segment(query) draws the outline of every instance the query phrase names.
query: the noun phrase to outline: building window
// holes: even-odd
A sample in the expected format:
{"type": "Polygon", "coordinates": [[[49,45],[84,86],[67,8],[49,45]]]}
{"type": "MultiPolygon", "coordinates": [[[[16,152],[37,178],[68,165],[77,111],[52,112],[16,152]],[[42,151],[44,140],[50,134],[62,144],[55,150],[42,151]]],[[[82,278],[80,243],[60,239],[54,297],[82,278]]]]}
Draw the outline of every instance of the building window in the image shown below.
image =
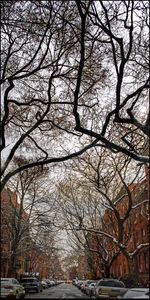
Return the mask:
{"type": "Polygon", "coordinates": [[[145,269],[148,270],[149,270],[149,253],[147,252],[144,253],[144,257],[145,269]]]}
{"type": "Polygon", "coordinates": [[[142,228],[141,231],[142,242],[145,240],[146,232],[145,228],[142,228]]]}
{"type": "Polygon", "coordinates": [[[138,223],[137,222],[137,212],[135,213],[134,224],[138,223]]]}
{"type": "Polygon", "coordinates": [[[139,272],[142,272],[142,266],[141,268],[142,264],[142,261],[141,254],[139,254],[139,272]]]}
{"type": "Polygon", "coordinates": [[[147,230],[147,234],[149,237],[149,225],[148,223],[147,230]]]}
{"type": "Polygon", "coordinates": [[[139,215],[139,221],[142,222],[143,220],[142,214],[142,210],[140,210],[139,215]]]}
{"type": "Polygon", "coordinates": [[[134,235],[134,239],[135,247],[138,243],[138,231],[136,231],[134,235]]]}
{"type": "Polygon", "coordinates": [[[123,272],[122,271],[122,265],[120,265],[120,269],[119,272],[120,274],[118,275],[122,276],[123,272]]]}
{"type": "Polygon", "coordinates": [[[126,267],[124,263],[124,274],[126,274],[126,267]]]}
{"type": "Polygon", "coordinates": [[[146,212],[149,208],[149,202],[145,202],[144,204],[144,208],[146,212]]]}

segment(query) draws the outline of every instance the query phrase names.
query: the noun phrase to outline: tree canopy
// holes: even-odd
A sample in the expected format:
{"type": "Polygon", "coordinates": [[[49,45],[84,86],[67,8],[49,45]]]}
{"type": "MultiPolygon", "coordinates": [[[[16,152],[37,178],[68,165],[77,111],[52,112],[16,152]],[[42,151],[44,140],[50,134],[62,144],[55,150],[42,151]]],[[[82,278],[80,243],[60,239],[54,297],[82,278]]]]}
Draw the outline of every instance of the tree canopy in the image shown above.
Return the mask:
{"type": "Polygon", "coordinates": [[[149,70],[148,46],[149,40],[149,1],[103,1],[99,0],[63,1],[48,0],[44,1],[11,1],[7,1],[1,1],[1,57],[2,69],[0,82],[2,99],[1,104],[2,111],[1,122],[1,140],[2,162],[1,174],[2,178],[2,188],[12,176],[28,168],[41,165],[58,163],[72,158],[82,154],[93,146],[106,148],[115,153],[121,152],[139,162],[148,163],[149,114],[148,110],[149,70]],[[15,156],[21,158],[21,163],[19,167],[12,165],[12,161],[15,156]]]}

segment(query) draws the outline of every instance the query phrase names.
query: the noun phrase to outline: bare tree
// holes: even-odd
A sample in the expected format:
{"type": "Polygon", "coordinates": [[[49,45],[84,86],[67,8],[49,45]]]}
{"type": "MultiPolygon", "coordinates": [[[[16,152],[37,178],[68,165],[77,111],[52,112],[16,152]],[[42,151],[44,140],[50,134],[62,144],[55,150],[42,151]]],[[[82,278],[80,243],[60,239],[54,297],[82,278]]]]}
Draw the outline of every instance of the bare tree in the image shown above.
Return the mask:
{"type": "Polygon", "coordinates": [[[129,159],[125,160],[123,156],[114,157],[114,155],[108,156],[106,151],[102,150],[101,155],[95,149],[91,155],[87,153],[81,158],[79,163],[72,165],[74,173],[71,181],[62,182],[59,188],[62,196],[63,210],[66,215],[69,228],[78,241],[87,252],[96,253],[98,254],[103,266],[106,276],[110,276],[111,267],[114,261],[121,252],[125,256],[128,263],[128,269],[130,275],[134,273],[134,258],[142,248],[148,247],[148,240],[135,247],[134,251],[129,250],[128,244],[133,237],[131,233],[131,226],[128,225],[130,219],[133,215],[138,203],[138,206],[143,207],[144,203],[148,203],[148,197],[141,194],[141,200],[137,198],[136,193],[142,189],[138,187],[146,186],[145,179],[142,179],[143,173],[140,166],[136,167],[129,159]]]}
{"type": "Polygon", "coordinates": [[[149,116],[147,112],[148,101],[149,73],[147,48],[148,44],[148,1],[111,2],[89,0],[75,1],[27,1],[24,6],[20,0],[11,2],[7,1],[1,1],[1,9],[2,67],[2,73],[1,77],[2,91],[1,147],[2,153],[2,166],[1,170],[2,182],[1,188],[3,188],[10,178],[19,172],[35,166],[62,162],[82,154],[95,145],[106,148],[116,153],[122,152],[137,161],[145,163],[149,161],[145,148],[148,143],[149,125],[149,116]],[[22,163],[20,167],[11,166],[13,157],[20,154],[24,158],[28,157],[28,163],[22,163]]]}
{"type": "MultiPolygon", "coordinates": [[[[36,207],[44,206],[45,198],[45,189],[43,189],[43,185],[42,176],[46,176],[47,172],[47,168],[44,170],[39,167],[34,168],[25,170],[24,172],[21,172],[13,178],[9,183],[8,189],[2,193],[2,219],[6,226],[5,231],[9,232],[9,236],[10,248],[8,260],[9,260],[9,268],[8,272],[10,276],[15,275],[17,258],[21,255],[24,257],[26,253],[30,249],[32,242],[31,242],[33,238],[31,232],[38,220],[39,216],[36,212],[36,207]],[[16,194],[15,198],[11,197],[16,194]]],[[[19,158],[15,158],[15,164],[19,165],[21,163],[19,158]]],[[[44,214],[44,210],[41,210],[40,215],[44,214]]],[[[46,205],[45,209],[48,214],[48,209],[46,205]]]]}

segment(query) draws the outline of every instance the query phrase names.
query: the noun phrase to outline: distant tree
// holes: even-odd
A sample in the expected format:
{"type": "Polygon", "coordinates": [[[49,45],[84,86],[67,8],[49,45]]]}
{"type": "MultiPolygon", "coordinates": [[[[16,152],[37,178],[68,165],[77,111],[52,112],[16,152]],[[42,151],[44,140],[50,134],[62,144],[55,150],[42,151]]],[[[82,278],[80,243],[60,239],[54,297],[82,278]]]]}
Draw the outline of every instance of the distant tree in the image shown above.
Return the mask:
{"type": "Polygon", "coordinates": [[[103,147],[115,153],[121,152],[139,162],[144,163],[149,161],[146,148],[148,144],[149,126],[148,101],[149,75],[148,47],[149,43],[149,1],[99,1],[95,0],[69,1],[26,1],[23,6],[21,1],[1,1],[1,54],[2,70],[1,74],[2,96],[1,139],[2,162],[1,175],[2,181],[1,190],[12,176],[26,169],[41,165],[57,163],[65,161],[82,154],[93,146],[103,147]],[[28,162],[22,161],[20,167],[11,164],[13,157],[20,154],[24,158],[28,158],[28,162]]]}
{"type": "Polygon", "coordinates": [[[71,249],[70,249],[69,253],[62,258],[62,264],[65,271],[66,277],[71,280],[76,279],[74,278],[78,277],[77,267],[78,257],[75,251],[71,249]]]}

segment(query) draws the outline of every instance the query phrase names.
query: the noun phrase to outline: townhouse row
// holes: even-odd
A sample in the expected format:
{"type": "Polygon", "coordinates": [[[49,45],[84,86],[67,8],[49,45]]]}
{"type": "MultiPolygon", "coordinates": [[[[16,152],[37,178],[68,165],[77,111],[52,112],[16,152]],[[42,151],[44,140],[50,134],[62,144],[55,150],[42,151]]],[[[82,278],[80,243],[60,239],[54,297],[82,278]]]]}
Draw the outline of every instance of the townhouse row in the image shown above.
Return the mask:
{"type": "Polygon", "coordinates": [[[16,193],[8,189],[1,192],[1,277],[14,277],[20,279],[21,276],[33,274],[39,277],[40,279],[45,278],[55,277],[59,277],[59,273],[62,277],[62,270],[57,255],[53,255],[53,257],[49,257],[49,256],[39,244],[34,241],[30,233],[31,229],[30,222],[30,218],[28,214],[20,203],[18,203],[16,193]]]}
{"type": "Polygon", "coordinates": [[[119,214],[121,220],[117,219],[114,210],[106,209],[103,215],[101,223],[101,228],[97,228],[97,231],[100,230],[108,234],[111,238],[107,238],[106,235],[100,235],[89,232],[87,236],[89,247],[96,252],[91,252],[86,249],[83,254],[79,256],[78,267],[78,274],[79,278],[95,278],[110,277],[122,279],[128,279],[131,272],[130,267],[132,265],[132,274],[134,274],[139,285],[149,285],[149,214],[150,210],[149,193],[149,171],[147,167],[145,167],[145,178],[142,182],[134,184],[130,184],[128,188],[131,194],[131,200],[126,192],[124,186],[120,191],[115,201],[117,204],[117,199],[121,199],[115,207],[119,214]],[[132,204],[132,208],[123,223],[122,222],[130,204],[132,204]],[[123,245],[122,250],[115,242],[120,240],[120,245],[123,245]],[[121,234],[122,232],[122,237],[118,235],[121,234]]]}

